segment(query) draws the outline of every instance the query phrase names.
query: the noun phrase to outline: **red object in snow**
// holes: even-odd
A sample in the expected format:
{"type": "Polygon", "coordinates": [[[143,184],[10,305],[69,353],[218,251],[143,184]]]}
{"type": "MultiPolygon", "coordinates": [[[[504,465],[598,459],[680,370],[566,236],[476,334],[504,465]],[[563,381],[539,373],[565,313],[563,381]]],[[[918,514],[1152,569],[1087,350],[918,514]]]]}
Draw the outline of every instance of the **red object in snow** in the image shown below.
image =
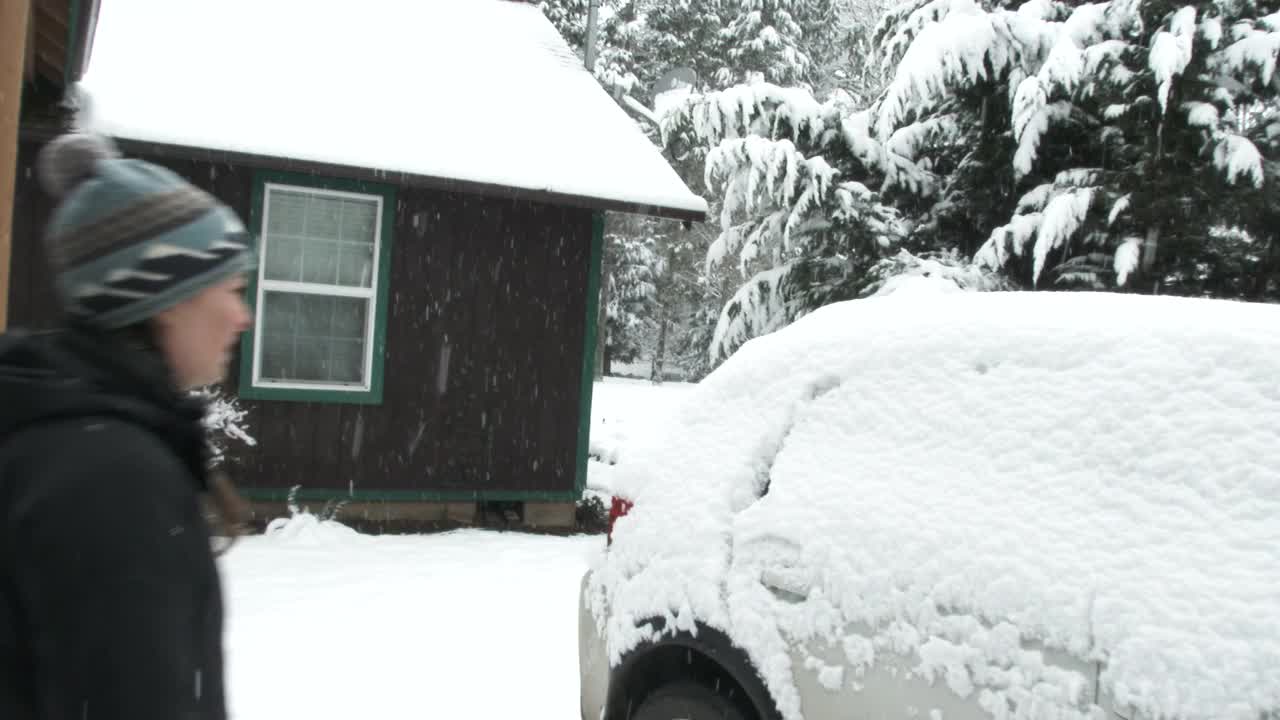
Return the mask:
{"type": "Polygon", "coordinates": [[[607,534],[607,545],[611,545],[612,541],[612,537],[615,521],[619,518],[626,515],[633,506],[633,502],[617,496],[613,496],[609,512],[607,534]]]}

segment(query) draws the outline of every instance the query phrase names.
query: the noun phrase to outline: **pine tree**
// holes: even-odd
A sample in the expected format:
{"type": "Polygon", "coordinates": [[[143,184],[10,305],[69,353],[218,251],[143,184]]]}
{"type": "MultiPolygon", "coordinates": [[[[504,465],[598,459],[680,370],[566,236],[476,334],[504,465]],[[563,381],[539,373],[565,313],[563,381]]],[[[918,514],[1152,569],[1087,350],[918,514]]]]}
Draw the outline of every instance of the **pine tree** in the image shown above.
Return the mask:
{"type": "MultiPolygon", "coordinates": [[[[600,15],[600,41],[596,75],[626,107],[625,93],[645,102],[658,76],[671,68],[685,66],[694,69],[703,91],[713,91],[752,76],[787,82],[811,81],[816,67],[810,57],[829,57],[841,34],[849,29],[837,20],[851,16],[843,0],[740,0],[711,3],[689,0],[603,0],[600,15]]],[[[696,375],[705,372],[706,345],[724,304],[723,283],[728,274],[721,266],[704,267],[701,261],[709,249],[702,233],[689,233],[675,223],[660,223],[646,227],[620,220],[619,242],[654,242],[653,251],[679,265],[683,283],[660,286],[660,300],[638,305],[629,301],[609,302],[611,312],[629,308],[632,315],[610,314],[609,355],[618,358],[635,350],[633,339],[639,331],[657,328],[664,339],[662,357],[669,345],[684,368],[696,375]],[[629,324],[622,324],[624,316],[638,318],[648,313],[654,316],[629,324]],[[675,333],[667,343],[662,327],[675,333]],[[690,352],[699,343],[700,352],[690,352]]],[[[705,183],[706,155],[715,148],[701,142],[663,145],[673,166],[695,192],[711,196],[713,213],[720,213],[719,197],[705,183]]],[[[541,6],[571,42],[585,35],[586,0],[549,0],[541,6]]],[[[657,127],[641,125],[658,140],[657,127]]]]}
{"type": "Polygon", "coordinates": [[[687,104],[666,116],[663,129],[669,146],[701,144],[708,149],[705,172],[708,186],[721,193],[721,233],[708,251],[709,269],[735,258],[741,275],[749,279],[722,308],[709,353],[713,365],[729,355],[747,339],[780,328],[818,306],[857,295],[871,266],[907,238],[911,229],[894,202],[908,206],[931,194],[936,181],[934,174],[907,158],[889,151],[871,132],[869,112],[852,112],[844,99],[837,97],[819,104],[807,90],[758,83],[693,97],[687,104]]]}
{"type": "MultiPolygon", "coordinates": [[[[692,96],[660,117],[659,140],[682,178],[710,199],[720,230],[702,250],[677,355],[709,369],[751,337],[776,329],[823,304],[882,291],[902,274],[940,273],[960,287],[1095,288],[1280,300],[1280,195],[1274,191],[1280,175],[1280,12],[1255,0],[1114,0],[1089,4],[1073,0],[909,0],[884,14],[877,26],[848,19],[881,12],[876,0],[731,0],[720,2],[624,0],[609,17],[610,66],[641,98],[663,70],[682,65],[694,68],[701,82],[692,96]]],[[[657,254],[676,232],[654,233],[657,254]]]]}
{"type": "Polygon", "coordinates": [[[724,231],[711,252],[712,261],[737,253],[740,266],[757,272],[725,308],[711,355],[723,358],[746,338],[781,327],[817,305],[867,291],[877,250],[908,251],[926,257],[953,249],[973,258],[981,287],[1087,287],[1261,298],[1276,296],[1280,262],[1274,231],[1278,203],[1265,184],[1277,174],[1277,21],[1246,2],[1186,5],[1136,0],[1081,4],[1035,0],[1013,7],[982,8],[970,0],[917,0],[894,9],[876,31],[881,61],[894,72],[885,90],[867,111],[816,102],[799,91],[758,84],[703,97],[669,123],[668,132],[689,134],[716,145],[707,158],[707,178],[721,181],[724,231]],[[866,204],[853,214],[836,202],[851,196],[866,204]],[[1010,278],[1002,284],[989,277],[996,270],[1010,278]]]}
{"type": "Polygon", "coordinates": [[[1273,27],[1251,4],[1207,2],[1197,5],[1131,0],[1076,5],[1038,0],[1010,9],[985,10],[966,0],[934,0],[894,14],[881,36],[887,61],[900,56],[893,81],[877,106],[877,134],[925,137],[916,150],[944,161],[932,167],[947,175],[941,199],[920,227],[921,233],[965,226],[991,232],[975,256],[982,266],[1002,269],[1031,286],[1160,287],[1174,292],[1196,290],[1186,283],[1186,260],[1210,247],[1211,229],[1252,222],[1259,231],[1274,217],[1262,199],[1267,161],[1254,137],[1242,133],[1230,116],[1243,105],[1275,103],[1273,27]],[[950,148],[976,148],[949,168],[950,148]],[[1007,218],[993,224],[993,211],[1007,218]]]}
{"type": "Polygon", "coordinates": [[[745,81],[759,80],[786,85],[799,85],[812,77],[813,59],[810,48],[818,35],[831,28],[836,18],[835,5],[829,0],[731,0],[723,5],[729,20],[724,32],[728,48],[726,64],[720,69],[717,80],[721,88],[745,81]]]}
{"type": "MultiPolygon", "coordinates": [[[[689,337],[698,333],[702,300],[708,288],[707,278],[695,270],[700,267],[695,258],[704,253],[705,244],[696,228],[685,229],[681,224],[636,215],[610,215],[606,225],[606,280],[610,285],[608,309],[608,360],[629,363],[648,359],[653,370],[652,379],[660,383],[665,377],[664,368],[675,367],[685,376],[701,377],[705,372],[704,364],[688,354],[689,337]]],[[[698,354],[704,357],[706,345],[702,344],[698,354]]]]}
{"type": "Polygon", "coordinates": [[[879,95],[888,79],[888,73],[877,63],[867,61],[875,55],[875,28],[890,6],[889,0],[838,0],[833,9],[833,16],[826,25],[806,38],[812,60],[811,70],[805,84],[812,88],[815,98],[826,100],[836,93],[844,94],[850,104],[857,107],[867,107],[879,95]]]}
{"type": "Polygon", "coordinates": [[[606,276],[603,280],[609,284],[607,309],[606,374],[613,360],[628,363],[638,360],[643,352],[643,336],[653,316],[657,293],[656,277],[661,273],[660,259],[653,236],[631,228],[614,228],[606,233],[606,276]]]}

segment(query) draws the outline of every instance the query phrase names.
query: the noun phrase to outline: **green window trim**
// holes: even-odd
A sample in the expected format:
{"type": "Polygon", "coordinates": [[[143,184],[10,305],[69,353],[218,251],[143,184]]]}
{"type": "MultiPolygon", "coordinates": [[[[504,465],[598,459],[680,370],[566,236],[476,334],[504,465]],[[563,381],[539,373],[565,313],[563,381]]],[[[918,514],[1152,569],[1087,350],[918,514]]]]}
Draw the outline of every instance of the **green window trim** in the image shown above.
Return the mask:
{"type": "Polygon", "coordinates": [[[579,497],[585,492],[589,470],[589,457],[596,345],[599,331],[598,322],[604,241],[605,215],[603,211],[592,212],[592,227],[588,274],[586,311],[580,394],[580,410],[577,444],[575,491],[579,497]]]}
{"type": "MultiPolygon", "coordinates": [[[[257,306],[259,272],[251,272],[246,289],[246,298],[255,319],[254,327],[242,335],[240,365],[239,396],[246,399],[271,401],[316,402],[323,403],[377,405],[382,404],[391,260],[396,202],[396,187],[388,185],[281,171],[257,171],[254,176],[250,223],[260,254],[262,250],[264,208],[267,184],[283,184],[313,190],[328,190],[381,197],[382,202],[377,265],[378,269],[373,295],[374,303],[373,329],[370,338],[372,345],[372,357],[369,369],[370,380],[368,389],[339,390],[327,387],[321,388],[274,387],[254,385],[254,365],[257,335],[261,321],[257,306]]],[[[259,268],[265,263],[265,258],[259,257],[259,268]]]]}

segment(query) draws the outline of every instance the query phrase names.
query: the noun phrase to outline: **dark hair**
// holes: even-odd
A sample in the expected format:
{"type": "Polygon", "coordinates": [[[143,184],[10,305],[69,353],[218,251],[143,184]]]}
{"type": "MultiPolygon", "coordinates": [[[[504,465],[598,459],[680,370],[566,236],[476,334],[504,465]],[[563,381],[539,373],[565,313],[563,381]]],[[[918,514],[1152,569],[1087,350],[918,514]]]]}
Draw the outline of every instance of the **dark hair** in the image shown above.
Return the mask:
{"type": "MultiPolygon", "coordinates": [[[[227,544],[215,550],[215,555],[221,555],[228,551],[242,535],[247,534],[252,514],[250,506],[238,492],[226,472],[206,464],[204,482],[206,497],[214,512],[211,529],[215,535],[222,534],[228,539],[227,544]]],[[[167,362],[157,339],[154,326],[149,319],[108,333],[124,345],[152,358],[170,374],[167,362]]],[[[170,385],[175,393],[183,393],[170,375],[170,385]]]]}
{"type": "Polygon", "coordinates": [[[250,506],[237,491],[226,472],[217,469],[208,471],[207,479],[208,497],[215,511],[214,530],[220,530],[228,541],[226,545],[215,550],[215,554],[220,555],[228,551],[242,535],[247,535],[252,514],[250,506]]]}

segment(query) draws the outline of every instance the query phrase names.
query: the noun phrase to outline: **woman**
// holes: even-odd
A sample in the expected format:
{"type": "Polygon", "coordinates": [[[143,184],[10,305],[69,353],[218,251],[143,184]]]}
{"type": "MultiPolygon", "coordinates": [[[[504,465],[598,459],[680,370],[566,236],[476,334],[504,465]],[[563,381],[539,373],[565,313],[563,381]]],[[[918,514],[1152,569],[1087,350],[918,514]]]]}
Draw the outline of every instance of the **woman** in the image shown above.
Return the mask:
{"type": "Polygon", "coordinates": [[[58,138],[43,150],[37,164],[43,186],[58,199],[45,244],[68,320],[61,330],[39,335],[16,331],[0,337],[0,718],[7,720],[223,720],[222,591],[199,496],[207,491],[228,502],[228,488],[208,479],[201,406],[185,391],[224,379],[236,338],[251,325],[242,290],[254,255],[243,225],[232,211],[165,168],[122,157],[104,138],[75,134],[58,138]]]}

